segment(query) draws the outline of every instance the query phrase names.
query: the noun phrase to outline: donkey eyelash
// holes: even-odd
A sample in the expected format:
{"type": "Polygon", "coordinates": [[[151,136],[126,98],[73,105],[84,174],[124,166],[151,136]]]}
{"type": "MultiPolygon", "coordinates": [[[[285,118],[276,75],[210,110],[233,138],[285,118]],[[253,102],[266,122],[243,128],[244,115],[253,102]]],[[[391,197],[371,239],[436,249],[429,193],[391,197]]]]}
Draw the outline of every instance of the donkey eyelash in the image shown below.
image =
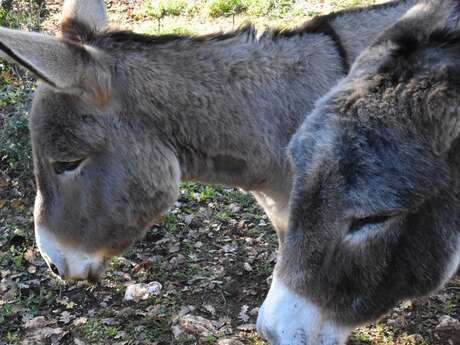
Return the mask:
{"type": "Polygon", "coordinates": [[[52,163],[52,165],[54,172],[58,175],[60,175],[66,172],[70,172],[78,168],[80,165],[84,160],[85,159],[78,159],[80,160],[70,161],[56,161],[52,163]]]}
{"type": "Polygon", "coordinates": [[[368,216],[366,217],[354,218],[351,222],[349,230],[349,233],[353,233],[361,230],[364,226],[369,225],[377,226],[383,224],[392,219],[396,217],[399,213],[389,213],[387,214],[381,214],[368,216]]]}
{"type": "Polygon", "coordinates": [[[349,232],[352,233],[360,230],[366,225],[377,225],[386,223],[387,221],[391,219],[395,215],[391,215],[385,214],[383,215],[376,215],[367,217],[359,218],[355,218],[351,221],[350,228],[349,232]]]}

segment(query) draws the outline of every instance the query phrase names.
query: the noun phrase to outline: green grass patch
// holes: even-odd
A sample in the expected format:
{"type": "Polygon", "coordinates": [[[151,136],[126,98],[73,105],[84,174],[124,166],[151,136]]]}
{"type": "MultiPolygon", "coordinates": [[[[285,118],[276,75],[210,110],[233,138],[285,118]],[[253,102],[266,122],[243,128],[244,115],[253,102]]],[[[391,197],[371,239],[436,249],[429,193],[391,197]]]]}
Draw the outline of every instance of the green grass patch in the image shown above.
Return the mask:
{"type": "Polygon", "coordinates": [[[235,15],[242,13],[247,10],[248,6],[245,0],[210,0],[207,5],[207,14],[211,17],[215,18],[216,17],[235,15]]]}
{"type": "Polygon", "coordinates": [[[147,15],[151,17],[156,19],[160,19],[166,16],[179,16],[186,13],[185,12],[188,5],[187,1],[183,0],[161,0],[159,1],[152,1],[148,4],[146,9],[147,15]]]}
{"type": "Polygon", "coordinates": [[[247,1],[247,7],[246,14],[250,16],[257,16],[259,17],[268,15],[270,12],[274,7],[277,1],[273,0],[249,0],[251,1],[247,1]]]}

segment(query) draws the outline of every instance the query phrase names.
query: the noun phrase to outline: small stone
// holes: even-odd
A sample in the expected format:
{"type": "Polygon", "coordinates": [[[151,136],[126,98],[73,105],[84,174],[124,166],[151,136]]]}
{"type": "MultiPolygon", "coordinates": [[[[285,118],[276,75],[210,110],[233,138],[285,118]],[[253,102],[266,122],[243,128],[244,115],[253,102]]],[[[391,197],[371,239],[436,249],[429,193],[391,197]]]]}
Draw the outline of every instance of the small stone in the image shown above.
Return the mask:
{"type": "Polygon", "coordinates": [[[460,321],[451,317],[447,315],[446,315],[439,317],[439,323],[436,327],[436,330],[451,329],[457,329],[457,327],[460,331],[460,321]]]}
{"type": "Polygon", "coordinates": [[[80,317],[76,319],[72,322],[73,327],[74,326],[80,326],[87,323],[88,319],[85,317],[80,317]]]}
{"type": "Polygon", "coordinates": [[[173,242],[175,243],[170,243],[168,247],[169,253],[176,253],[180,251],[180,244],[177,242],[173,242]]]}
{"type": "Polygon", "coordinates": [[[129,285],[126,290],[124,298],[127,301],[133,301],[137,302],[141,300],[146,300],[152,295],[159,295],[162,289],[162,285],[158,282],[152,282],[147,284],[143,283],[129,285]]]}
{"type": "Polygon", "coordinates": [[[212,305],[206,304],[205,306],[204,304],[204,309],[209,313],[214,316],[216,314],[216,310],[212,305]]]}
{"type": "Polygon", "coordinates": [[[254,307],[256,308],[251,309],[249,313],[249,315],[253,316],[257,316],[259,311],[259,307],[254,307]]]}
{"type": "Polygon", "coordinates": [[[241,206],[235,203],[233,203],[229,205],[229,207],[230,211],[234,213],[238,213],[241,209],[241,206]]]}
{"type": "Polygon", "coordinates": [[[243,266],[246,271],[249,272],[253,271],[253,269],[251,265],[247,262],[245,262],[243,266]]]}

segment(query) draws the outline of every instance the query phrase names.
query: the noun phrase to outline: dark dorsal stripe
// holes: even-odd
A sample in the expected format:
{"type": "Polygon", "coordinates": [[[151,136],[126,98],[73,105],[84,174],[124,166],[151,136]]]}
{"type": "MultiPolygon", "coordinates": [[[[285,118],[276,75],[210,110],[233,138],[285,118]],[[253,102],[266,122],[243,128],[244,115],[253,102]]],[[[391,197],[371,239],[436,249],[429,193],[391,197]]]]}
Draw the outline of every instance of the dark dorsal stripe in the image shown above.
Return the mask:
{"type": "Polygon", "coordinates": [[[8,47],[1,42],[0,43],[0,49],[18,63],[27,69],[34,74],[40,79],[44,81],[50,85],[51,86],[57,88],[57,85],[52,81],[44,75],[33,66],[29,63],[20,57],[13,51],[8,47]]]}
{"type": "Polygon", "coordinates": [[[332,15],[326,15],[317,17],[307,22],[301,26],[297,28],[289,30],[281,30],[273,32],[273,38],[287,38],[301,35],[306,34],[322,34],[327,36],[331,38],[336,47],[340,57],[343,68],[344,74],[347,74],[350,68],[350,65],[348,59],[348,55],[344,46],[341,41],[340,37],[336,31],[330,23],[331,19],[336,17],[332,15]]]}
{"type": "Polygon", "coordinates": [[[345,75],[346,73],[347,75],[350,69],[350,65],[347,52],[341,40],[339,35],[329,22],[328,18],[318,17],[317,20],[314,19],[306,25],[308,26],[307,30],[312,33],[322,33],[330,37],[336,46],[336,47],[340,56],[345,75]]]}
{"type": "MultiPolygon", "coordinates": [[[[177,35],[173,34],[163,35],[146,35],[134,33],[130,31],[112,31],[97,33],[93,32],[90,28],[81,23],[72,20],[68,20],[62,24],[61,29],[65,38],[70,40],[85,43],[103,44],[102,46],[110,42],[117,43],[126,43],[148,45],[160,45],[185,40],[197,42],[211,41],[212,40],[220,41],[237,37],[245,34],[249,39],[255,39],[255,28],[251,25],[246,25],[236,30],[226,33],[217,33],[197,36],[189,35],[177,35]]],[[[316,34],[322,34],[331,38],[335,45],[339,54],[345,75],[350,70],[350,63],[347,52],[337,32],[333,27],[331,23],[338,17],[362,12],[383,10],[397,6],[407,0],[396,0],[385,3],[366,7],[361,7],[344,10],[317,17],[294,29],[272,30],[262,36],[267,37],[271,35],[273,39],[280,38],[289,38],[307,33],[316,34]]]]}
{"type": "Polygon", "coordinates": [[[307,33],[315,33],[327,35],[334,41],[342,61],[344,72],[348,73],[350,66],[350,62],[348,59],[348,55],[344,46],[341,41],[340,36],[331,24],[336,19],[341,16],[357,14],[363,12],[384,10],[393,8],[405,2],[407,0],[394,0],[386,3],[364,7],[353,8],[335,12],[322,16],[316,17],[297,28],[288,30],[283,30],[275,32],[275,36],[290,37],[307,33]]]}

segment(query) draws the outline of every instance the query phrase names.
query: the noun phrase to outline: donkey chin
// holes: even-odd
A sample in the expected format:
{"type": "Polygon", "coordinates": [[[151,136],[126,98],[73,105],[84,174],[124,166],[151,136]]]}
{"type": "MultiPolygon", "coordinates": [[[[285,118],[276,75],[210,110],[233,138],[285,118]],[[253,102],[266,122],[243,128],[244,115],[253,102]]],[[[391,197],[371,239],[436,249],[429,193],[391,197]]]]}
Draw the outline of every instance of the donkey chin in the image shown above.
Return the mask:
{"type": "Polygon", "coordinates": [[[62,245],[52,233],[44,227],[40,225],[36,225],[35,230],[35,234],[37,245],[43,258],[54,275],[64,280],[87,280],[92,283],[96,283],[106,270],[109,260],[104,255],[97,253],[89,254],[71,247],[62,245]]]}
{"type": "Polygon", "coordinates": [[[299,296],[288,288],[275,274],[268,294],[264,302],[259,311],[257,322],[257,331],[261,335],[273,345],[344,345],[353,328],[338,325],[328,320],[326,315],[320,308],[304,298],[299,296]]]}

